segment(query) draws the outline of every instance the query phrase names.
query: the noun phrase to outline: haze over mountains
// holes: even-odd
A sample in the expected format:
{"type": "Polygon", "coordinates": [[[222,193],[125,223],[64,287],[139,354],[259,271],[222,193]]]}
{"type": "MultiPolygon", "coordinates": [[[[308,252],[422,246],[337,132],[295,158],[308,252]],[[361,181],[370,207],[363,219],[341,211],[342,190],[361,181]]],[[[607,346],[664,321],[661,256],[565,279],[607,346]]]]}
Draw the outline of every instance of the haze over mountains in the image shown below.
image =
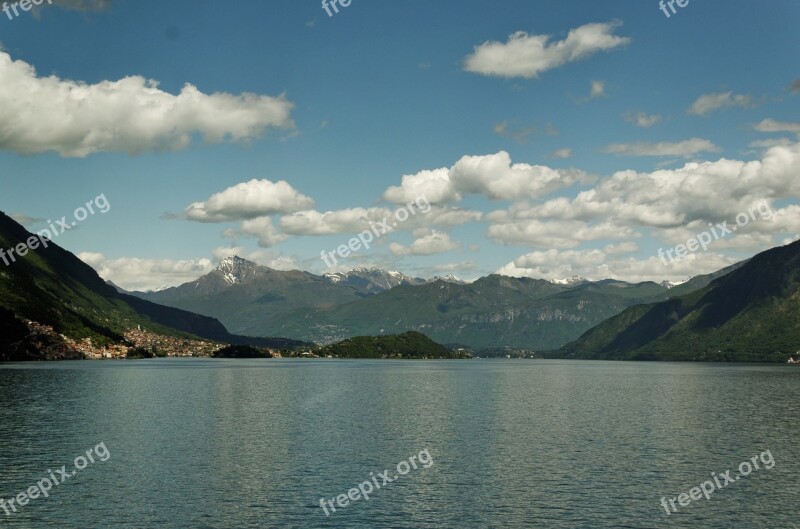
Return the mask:
{"type": "Polygon", "coordinates": [[[633,305],[663,300],[672,295],[703,287],[717,274],[697,277],[673,290],[666,285],[649,282],[634,284],[613,280],[593,282],[578,278],[558,282],[491,275],[468,284],[453,277],[426,280],[407,276],[401,273],[362,268],[346,273],[321,276],[299,271],[282,272],[236,257],[223,259],[218,268],[195,281],[159,291],[133,294],[146,300],[218,318],[233,332],[256,336],[283,336],[325,344],[349,337],[419,331],[442,343],[459,344],[477,348],[510,347],[537,349],[553,349],[570,342],[595,325],[633,305]]]}

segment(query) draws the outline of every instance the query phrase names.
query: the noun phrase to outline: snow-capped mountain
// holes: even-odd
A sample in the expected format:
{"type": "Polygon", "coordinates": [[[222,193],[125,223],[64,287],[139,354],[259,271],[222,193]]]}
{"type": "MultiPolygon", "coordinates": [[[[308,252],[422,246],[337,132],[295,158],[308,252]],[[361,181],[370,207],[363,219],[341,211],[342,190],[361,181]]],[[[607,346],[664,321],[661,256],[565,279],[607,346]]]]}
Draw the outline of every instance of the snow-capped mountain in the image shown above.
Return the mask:
{"type": "Polygon", "coordinates": [[[390,289],[403,284],[412,285],[419,285],[427,282],[423,279],[410,277],[396,271],[389,271],[373,268],[359,267],[348,272],[338,273],[330,273],[324,274],[325,278],[332,283],[352,287],[363,293],[374,294],[390,289]]]}
{"type": "Polygon", "coordinates": [[[241,283],[253,277],[259,266],[252,262],[237,256],[230,256],[223,259],[214,271],[220,273],[225,281],[231,285],[241,283]]]}
{"type": "Polygon", "coordinates": [[[463,285],[467,282],[460,279],[452,274],[448,274],[444,276],[435,276],[428,280],[428,282],[442,281],[455,284],[463,285]]]}
{"type": "Polygon", "coordinates": [[[681,281],[670,281],[666,280],[661,282],[660,285],[665,287],[669,289],[686,283],[691,280],[691,277],[688,277],[681,281]]]}

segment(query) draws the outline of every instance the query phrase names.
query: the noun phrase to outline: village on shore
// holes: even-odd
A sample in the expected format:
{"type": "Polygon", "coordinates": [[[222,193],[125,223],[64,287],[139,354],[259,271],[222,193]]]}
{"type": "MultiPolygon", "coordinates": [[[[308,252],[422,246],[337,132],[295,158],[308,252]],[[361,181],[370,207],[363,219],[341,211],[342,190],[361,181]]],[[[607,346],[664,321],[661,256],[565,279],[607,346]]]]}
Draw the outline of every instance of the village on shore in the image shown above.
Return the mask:
{"type": "MultiPolygon", "coordinates": [[[[30,333],[29,338],[32,344],[48,358],[59,359],[68,359],[83,358],[89,360],[118,359],[150,357],[210,357],[230,344],[212,341],[174,337],[155,333],[144,329],[140,325],[124,333],[124,338],[131,345],[121,344],[98,345],[90,338],[77,340],[56,332],[52,326],[29,320],[24,320],[30,333]]],[[[264,349],[272,358],[295,357],[318,358],[313,350],[284,351],[276,349],[264,349]]]]}

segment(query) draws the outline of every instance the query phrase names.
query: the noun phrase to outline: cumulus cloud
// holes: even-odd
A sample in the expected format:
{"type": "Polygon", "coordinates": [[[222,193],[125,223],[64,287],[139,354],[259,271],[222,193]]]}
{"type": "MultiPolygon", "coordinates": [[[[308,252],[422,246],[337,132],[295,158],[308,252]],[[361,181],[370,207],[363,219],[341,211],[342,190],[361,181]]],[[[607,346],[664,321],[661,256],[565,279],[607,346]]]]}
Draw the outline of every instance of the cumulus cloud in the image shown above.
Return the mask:
{"type": "Polygon", "coordinates": [[[388,188],[382,197],[388,201],[395,204],[404,204],[423,196],[427,198],[432,204],[461,200],[461,196],[454,188],[450,179],[449,169],[445,168],[431,170],[424,170],[412,175],[402,176],[401,185],[388,188]]]}
{"type": "Polygon", "coordinates": [[[193,280],[213,270],[214,266],[211,260],[204,258],[188,260],[154,259],[143,259],[126,257],[115,259],[107,259],[105,255],[101,253],[84,252],[77,254],[79,258],[94,268],[103,279],[112,281],[119,286],[127,290],[148,291],[179,285],[193,280]]]}
{"type": "Polygon", "coordinates": [[[678,142],[661,142],[655,143],[641,142],[617,144],[611,144],[604,149],[604,152],[621,156],[654,156],[658,157],[671,156],[690,157],[699,153],[706,152],[719,152],[721,149],[709,140],[698,138],[691,139],[678,142]]]}
{"type": "Polygon", "coordinates": [[[502,151],[493,155],[479,156],[465,156],[456,163],[450,171],[450,177],[456,189],[465,193],[480,194],[492,199],[518,199],[522,197],[536,197],[548,194],[558,189],[570,186],[578,182],[590,181],[590,177],[585,172],[574,170],[555,170],[545,166],[539,166],[522,163],[512,164],[509,153],[502,151]]]}
{"type": "Polygon", "coordinates": [[[274,226],[270,217],[261,217],[243,221],[240,229],[229,229],[224,232],[224,236],[236,239],[252,237],[257,239],[259,246],[266,248],[273,246],[289,237],[279,232],[274,226]]]}
{"type": "MultiPolygon", "coordinates": [[[[763,203],[773,205],[774,201],[800,198],[800,142],[792,145],[771,147],[759,161],[741,161],[722,159],[714,162],[688,163],[677,169],[663,169],[652,172],[620,171],[600,181],[594,188],[580,192],[575,198],[557,197],[538,204],[514,203],[507,209],[486,214],[485,220],[490,223],[489,236],[507,244],[530,244],[560,248],[574,247],[579,243],[605,238],[612,239],[628,238],[632,229],[637,234],[648,233],[661,241],[677,244],[707,229],[707,224],[734,220],[737,215],[763,203]]],[[[790,222],[794,209],[775,210],[774,220],[754,222],[740,231],[735,242],[724,242],[719,246],[750,251],[759,251],[768,248],[773,237],[800,229],[800,221],[790,222]]]]}
{"type": "Polygon", "coordinates": [[[288,213],[303,210],[314,206],[314,200],[300,193],[285,181],[274,182],[264,179],[260,180],[254,179],[247,182],[237,184],[213,195],[205,201],[193,203],[185,209],[182,217],[188,220],[207,223],[215,223],[236,220],[248,220],[279,213],[288,213]]]}
{"type": "Polygon", "coordinates": [[[632,113],[626,115],[626,121],[638,127],[643,128],[648,128],[653,126],[658,123],[662,120],[662,115],[649,115],[642,112],[632,113]]]}
{"type": "Polygon", "coordinates": [[[660,282],[665,280],[680,281],[695,275],[710,273],[735,263],[737,259],[710,252],[692,254],[674,263],[666,265],[656,255],[643,259],[629,258],[615,258],[602,250],[594,249],[564,251],[552,250],[531,252],[516,259],[497,270],[498,274],[515,277],[527,277],[550,280],[578,276],[593,280],[612,278],[633,282],[650,281],[660,282]]]}
{"type": "Polygon", "coordinates": [[[690,114],[704,116],[720,109],[737,107],[744,108],[750,107],[753,104],[751,96],[747,95],[735,94],[731,91],[727,92],[704,94],[695,101],[687,111],[690,114]]]}
{"type": "Polygon", "coordinates": [[[465,58],[464,69],[469,72],[489,76],[535,78],[541,73],[568,63],[586,58],[601,51],[609,51],[630,43],[630,38],[618,36],[614,34],[621,24],[617,22],[587,24],[571,30],[565,39],[558,41],[551,41],[550,35],[530,35],[522,30],[510,35],[506,43],[489,41],[475,47],[473,53],[465,58]]]}
{"type": "Polygon", "coordinates": [[[482,216],[481,212],[451,207],[432,207],[426,212],[418,207],[409,212],[408,219],[399,221],[395,214],[401,209],[408,209],[404,206],[395,210],[381,207],[361,208],[361,207],[323,212],[311,210],[299,212],[281,217],[280,222],[281,229],[285,234],[303,236],[321,236],[339,234],[353,234],[376,227],[380,233],[385,229],[380,223],[384,222],[394,231],[413,231],[433,226],[452,227],[480,220],[482,216]]]}
{"type": "Polygon", "coordinates": [[[389,248],[392,253],[399,256],[427,256],[447,252],[460,247],[458,243],[450,238],[449,234],[433,230],[431,233],[415,240],[410,246],[404,246],[397,243],[392,243],[389,248]]]}
{"type": "Polygon", "coordinates": [[[611,222],[590,223],[581,221],[561,220],[516,219],[505,222],[501,222],[490,225],[487,233],[488,237],[504,244],[513,245],[534,246],[556,248],[574,248],[583,242],[608,239],[628,239],[639,235],[631,229],[619,226],[611,222]]]}
{"type": "Polygon", "coordinates": [[[382,221],[393,213],[388,208],[366,208],[358,207],[324,212],[311,210],[297,212],[280,218],[280,227],[284,233],[292,235],[305,235],[318,236],[349,233],[355,233],[370,229],[371,224],[382,221]]]}
{"type": "Polygon", "coordinates": [[[236,142],[248,141],[260,137],[270,128],[295,128],[291,116],[293,104],[282,95],[275,97],[246,93],[239,95],[224,93],[205,94],[188,82],[177,96],[157,88],[159,82],[132,75],[116,81],[104,81],[94,84],[62,79],[56,76],[39,76],[32,65],[20,60],[14,61],[8,53],[0,52],[0,142],[0,148],[25,155],[54,151],[65,157],[85,157],[96,152],[124,152],[135,154],[150,150],[179,150],[189,146],[194,135],[201,135],[207,143],[236,142]]]}
{"type": "Polygon", "coordinates": [[[403,177],[401,186],[389,188],[384,194],[384,199],[392,203],[400,204],[419,196],[425,195],[431,203],[438,203],[461,200],[462,195],[471,194],[482,195],[492,200],[533,198],[545,196],[559,189],[572,186],[577,183],[588,183],[594,179],[585,172],[573,169],[558,170],[543,166],[522,163],[512,164],[509,152],[501,151],[495,154],[479,156],[464,156],[449,169],[440,169],[433,171],[423,171],[414,175],[403,177]]]}

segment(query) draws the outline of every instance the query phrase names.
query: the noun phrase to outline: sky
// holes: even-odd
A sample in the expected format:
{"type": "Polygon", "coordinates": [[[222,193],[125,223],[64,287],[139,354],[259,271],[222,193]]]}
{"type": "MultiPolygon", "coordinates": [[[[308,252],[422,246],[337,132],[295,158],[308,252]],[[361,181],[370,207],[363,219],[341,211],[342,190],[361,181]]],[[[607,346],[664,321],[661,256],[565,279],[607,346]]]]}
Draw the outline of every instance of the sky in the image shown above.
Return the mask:
{"type": "Polygon", "coordinates": [[[217,1],[213,0],[46,0],[34,9],[0,12],[0,209],[34,231],[55,231],[54,240],[123,288],[145,290],[180,284],[209,272],[226,256],[237,255],[276,269],[324,273],[373,266],[422,277],[453,274],[468,281],[494,272],[519,277],[677,281],[716,270],[772,247],[797,240],[800,232],[800,4],[795,0],[694,0],[662,10],[657,0],[504,0],[352,1],[329,15],[318,0],[217,1]]]}

